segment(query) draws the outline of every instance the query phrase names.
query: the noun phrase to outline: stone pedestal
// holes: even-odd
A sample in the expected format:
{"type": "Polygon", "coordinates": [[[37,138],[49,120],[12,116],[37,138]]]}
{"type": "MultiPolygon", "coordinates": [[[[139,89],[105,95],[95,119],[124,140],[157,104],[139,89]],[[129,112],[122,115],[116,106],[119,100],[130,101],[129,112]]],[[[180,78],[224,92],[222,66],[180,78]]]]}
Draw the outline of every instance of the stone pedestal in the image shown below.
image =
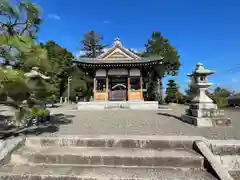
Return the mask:
{"type": "Polygon", "coordinates": [[[195,98],[193,98],[189,107],[186,111],[184,115],[182,115],[182,121],[192,124],[196,126],[206,127],[219,126],[227,126],[231,125],[231,121],[229,118],[225,118],[224,115],[224,111],[218,109],[217,105],[213,103],[213,100],[206,95],[206,91],[208,87],[212,85],[212,83],[209,83],[208,80],[207,76],[214,73],[215,72],[204,68],[202,64],[198,63],[194,72],[193,73],[188,75],[188,76],[192,77],[192,83],[191,85],[195,87],[197,90],[195,98]]]}
{"type": "Polygon", "coordinates": [[[222,126],[227,126],[231,125],[231,120],[228,118],[224,117],[224,113],[223,110],[213,109],[187,109],[184,115],[182,115],[182,119],[183,121],[193,125],[203,127],[222,126]]]}

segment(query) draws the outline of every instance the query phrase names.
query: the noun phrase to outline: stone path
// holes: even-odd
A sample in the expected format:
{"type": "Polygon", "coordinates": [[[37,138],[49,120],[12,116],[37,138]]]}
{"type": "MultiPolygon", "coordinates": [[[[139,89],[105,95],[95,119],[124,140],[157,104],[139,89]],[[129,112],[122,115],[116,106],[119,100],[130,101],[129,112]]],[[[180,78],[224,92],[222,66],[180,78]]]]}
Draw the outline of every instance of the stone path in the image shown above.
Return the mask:
{"type": "Polygon", "coordinates": [[[182,122],[178,119],[184,111],[186,106],[177,105],[170,107],[174,110],[170,111],[165,111],[161,110],[155,111],[123,110],[93,111],[78,111],[73,108],[76,106],[70,105],[72,106],[62,107],[56,108],[51,110],[53,114],[62,114],[62,119],[65,120],[61,124],[58,131],[53,133],[54,135],[63,134],[81,134],[85,135],[114,134],[122,134],[145,135],[179,135],[202,136],[212,139],[240,139],[240,118],[240,109],[230,110],[225,111],[226,116],[231,118],[233,123],[232,127],[203,128],[196,127],[182,122]]]}

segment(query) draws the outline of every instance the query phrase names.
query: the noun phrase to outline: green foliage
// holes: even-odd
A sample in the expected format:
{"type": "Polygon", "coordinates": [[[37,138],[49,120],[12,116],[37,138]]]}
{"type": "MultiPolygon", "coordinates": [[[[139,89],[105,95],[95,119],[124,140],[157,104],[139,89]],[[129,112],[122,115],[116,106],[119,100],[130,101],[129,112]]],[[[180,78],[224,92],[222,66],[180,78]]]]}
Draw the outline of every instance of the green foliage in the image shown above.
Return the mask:
{"type": "Polygon", "coordinates": [[[41,11],[36,4],[30,3],[32,2],[18,1],[13,3],[9,0],[2,0],[0,8],[0,19],[2,20],[0,23],[1,32],[0,37],[0,56],[3,60],[2,65],[13,65],[17,68],[29,69],[34,66],[36,66],[43,70],[52,69],[48,66],[47,59],[47,55],[45,50],[33,40],[36,36],[36,32],[39,30],[39,26],[42,21],[41,16],[41,11]]]}
{"type": "Polygon", "coordinates": [[[31,110],[31,115],[32,117],[43,116],[48,116],[49,115],[49,111],[46,109],[41,108],[37,107],[33,107],[31,110]]]}
{"type": "Polygon", "coordinates": [[[14,126],[19,128],[23,127],[26,121],[26,119],[31,118],[32,116],[31,110],[30,109],[26,107],[23,107],[19,109],[15,112],[15,117],[12,118],[10,124],[14,126]]]}
{"type": "MultiPolygon", "coordinates": [[[[70,90],[70,95],[75,98],[76,94],[80,96],[85,94],[85,93],[88,89],[88,85],[89,77],[85,74],[77,67],[73,64],[73,60],[74,58],[72,54],[64,48],[59,45],[53,41],[49,41],[43,46],[47,49],[49,61],[52,65],[52,70],[48,72],[49,76],[51,76],[51,84],[55,84],[55,91],[56,92],[52,91],[52,95],[58,96],[67,96],[67,94],[68,78],[71,77],[70,90]]],[[[49,94],[45,97],[51,97],[51,94],[49,94]]]]}
{"type": "Polygon", "coordinates": [[[82,51],[83,50],[85,54],[84,57],[94,58],[98,56],[103,53],[103,49],[108,46],[104,45],[100,44],[100,43],[103,39],[103,37],[99,36],[95,31],[91,30],[91,31],[87,33],[84,35],[84,39],[81,42],[83,45],[82,51]]]}
{"type": "Polygon", "coordinates": [[[36,33],[39,29],[39,25],[41,24],[42,20],[40,17],[41,13],[41,11],[37,5],[30,2],[18,1],[12,4],[10,0],[1,0],[0,13],[0,19],[2,20],[0,23],[1,30],[3,30],[4,34],[10,35],[11,36],[20,35],[20,36],[24,35],[28,35],[32,38],[36,38],[36,33]]]}
{"type": "Polygon", "coordinates": [[[0,87],[1,93],[3,93],[7,96],[16,101],[21,101],[27,98],[27,93],[30,92],[30,88],[27,85],[25,81],[24,73],[22,71],[10,69],[2,68],[0,68],[0,87]]]}
{"type": "Polygon", "coordinates": [[[177,101],[183,97],[179,94],[179,87],[177,83],[173,80],[169,80],[167,84],[166,93],[165,101],[168,103],[171,102],[179,102],[177,101]]]}
{"type": "Polygon", "coordinates": [[[162,78],[166,75],[173,75],[173,76],[177,75],[178,71],[180,67],[180,57],[177,51],[170,43],[167,38],[163,37],[161,33],[159,32],[153,32],[150,39],[148,41],[145,45],[146,51],[140,55],[144,57],[153,56],[159,56],[163,57],[163,64],[155,66],[154,70],[153,71],[146,74],[149,80],[148,81],[149,83],[147,92],[148,96],[153,97],[149,99],[151,99],[155,97],[157,97],[156,92],[154,92],[157,88],[157,79],[160,78],[160,86],[162,86],[162,78]]]}
{"type": "Polygon", "coordinates": [[[186,96],[186,101],[190,102],[196,95],[197,93],[197,88],[194,86],[190,84],[188,85],[188,89],[185,90],[186,96]]]}
{"type": "Polygon", "coordinates": [[[215,96],[216,103],[218,107],[218,108],[222,108],[228,106],[228,101],[226,97],[221,97],[217,96],[216,98],[215,96]]]}
{"type": "MultiPolygon", "coordinates": [[[[74,101],[75,101],[76,96],[83,97],[87,97],[87,98],[91,96],[91,94],[89,94],[89,91],[93,92],[92,91],[92,87],[91,87],[93,83],[92,78],[91,78],[76,67],[73,67],[72,70],[70,86],[70,99],[74,101]]],[[[67,97],[67,88],[64,93],[64,96],[67,97]]]]}
{"type": "Polygon", "coordinates": [[[214,95],[220,97],[228,97],[230,95],[230,91],[227,90],[227,89],[219,87],[217,87],[214,91],[214,95]]]}
{"type": "Polygon", "coordinates": [[[41,107],[37,107],[29,108],[24,106],[16,110],[15,115],[16,116],[12,117],[9,123],[9,125],[11,125],[17,128],[23,128],[26,124],[26,120],[29,119],[39,117],[45,117],[49,115],[50,113],[47,109],[39,108],[41,107]]]}
{"type": "MultiPolygon", "coordinates": [[[[209,92],[207,89],[206,94],[206,95],[212,99],[214,103],[216,103],[220,108],[225,107],[228,105],[227,98],[230,94],[230,90],[229,92],[227,89],[219,87],[218,87],[214,89],[213,93],[209,92]]],[[[193,86],[189,85],[189,89],[188,89],[184,92],[186,92],[186,98],[188,102],[194,98],[196,96],[197,92],[197,88],[193,86]]]]}
{"type": "Polygon", "coordinates": [[[57,44],[57,43],[53,41],[49,41],[44,45],[43,45],[46,49],[48,54],[49,62],[51,65],[52,69],[48,72],[49,76],[51,76],[51,85],[52,83],[55,87],[56,88],[54,92],[52,91],[56,96],[62,96],[62,95],[65,90],[67,86],[67,79],[70,75],[72,73],[71,68],[72,70],[73,63],[72,61],[74,57],[73,56],[71,52],[67,51],[68,50],[64,48],[57,44]]]}
{"type": "Polygon", "coordinates": [[[159,32],[153,32],[151,38],[151,40],[150,38],[145,46],[146,47],[146,51],[141,55],[146,57],[149,56],[159,56],[163,57],[163,65],[159,65],[163,67],[158,67],[156,68],[157,74],[158,76],[162,77],[166,74],[169,75],[173,75],[173,76],[177,75],[179,69],[181,64],[180,63],[180,57],[177,51],[170,43],[167,38],[163,37],[161,33],[159,32]]]}
{"type": "Polygon", "coordinates": [[[2,0],[0,8],[0,19],[2,20],[0,23],[1,32],[0,37],[0,57],[3,61],[0,70],[0,95],[3,96],[6,101],[0,102],[14,107],[16,112],[14,117],[10,123],[18,127],[22,126],[31,115],[31,109],[36,103],[36,96],[32,97],[31,95],[37,93],[35,89],[40,89],[44,91],[46,82],[42,81],[34,81],[35,79],[32,82],[23,75],[33,67],[39,67],[43,71],[50,71],[52,65],[48,63],[47,52],[42,46],[36,43],[35,38],[41,22],[40,14],[41,14],[40,10],[34,3],[19,1],[13,4],[6,0],[2,0]],[[24,107],[22,103],[23,99],[26,102],[24,107]],[[15,103],[8,102],[9,99],[15,103]]]}
{"type": "Polygon", "coordinates": [[[36,66],[45,71],[51,69],[51,67],[49,66],[47,54],[46,50],[39,45],[32,39],[28,36],[20,36],[16,35],[12,36],[1,34],[0,37],[0,46],[4,46],[9,48],[9,51],[4,50],[0,52],[0,57],[3,58],[5,65],[12,65],[13,63],[13,67],[17,68],[21,68],[25,70],[29,70],[32,67],[36,66]],[[13,50],[16,54],[12,54],[13,50]]]}
{"type": "Polygon", "coordinates": [[[57,100],[57,95],[52,92],[48,97],[47,95],[45,99],[48,101],[52,101],[53,102],[57,100]]]}
{"type": "Polygon", "coordinates": [[[52,69],[48,72],[52,72],[54,76],[60,76],[71,71],[69,70],[71,69],[74,57],[71,52],[57,44],[57,43],[53,41],[49,41],[43,46],[47,51],[48,56],[49,60],[49,63],[52,64],[52,69]]]}
{"type": "Polygon", "coordinates": [[[179,91],[175,93],[176,101],[177,103],[181,104],[185,104],[186,102],[185,96],[180,92],[179,91]]]}
{"type": "Polygon", "coordinates": [[[220,109],[221,108],[228,106],[228,102],[227,97],[231,94],[229,93],[231,92],[226,89],[224,88],[218,87],[216,89],[215,87],[214,94],[213,92],[212,96],[214,100],[220,109]]]}

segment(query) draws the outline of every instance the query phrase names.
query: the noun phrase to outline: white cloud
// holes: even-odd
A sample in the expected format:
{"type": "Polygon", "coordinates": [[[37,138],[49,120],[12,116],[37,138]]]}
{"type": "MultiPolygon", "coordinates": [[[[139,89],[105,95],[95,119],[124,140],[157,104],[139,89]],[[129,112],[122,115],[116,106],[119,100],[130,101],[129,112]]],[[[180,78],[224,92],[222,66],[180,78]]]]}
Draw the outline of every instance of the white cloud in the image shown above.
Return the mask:
{"type": "Polygon", "coordinates": [[[75,57],[79,57],[85,54],[85,52],[81,50],[75,53],[74,54],[75,57]]]}
{"type": "Polygon", "coordinates": [[[56,14],[48,14],[48,18],[56,20],[60,20],[61,19],[60,16],[59,16],[56,14]]]}
{"type": "Polygon", "coordinates": [[[108,24],[112,23],[112,21],[106,20],[103,21],[104,24],[108,24]]]}
{"type": "Polygon", "coordinates": [[[107,47],[103,49],[103,52],[106,52],[111,49],[109,48],[107,48],[107,47]]]}

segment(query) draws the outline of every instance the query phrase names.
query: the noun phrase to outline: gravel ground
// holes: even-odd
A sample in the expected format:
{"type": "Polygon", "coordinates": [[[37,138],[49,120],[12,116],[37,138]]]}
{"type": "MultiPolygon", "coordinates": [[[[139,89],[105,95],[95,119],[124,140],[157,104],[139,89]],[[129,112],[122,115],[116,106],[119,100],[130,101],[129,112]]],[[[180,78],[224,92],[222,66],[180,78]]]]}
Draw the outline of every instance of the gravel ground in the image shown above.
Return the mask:
{"type": "Polygon", "coordinates": [[[202,128],[193,126],[182,122],[178,119],[184,111],[186,106],[177,105],[171,106],[172,110],[170,111],[162,110],[150,111],[128,110],[117,110],[95,111],[80,111],[74,110],[76,106],[72,105],[68,106],[50,109],[53,114],[62,114],[61,118],[64,122],[58,123],[61,124],[56,132],[52,134],[86,134],[90,135],[109,134],[155,135],[182,135],[203,136],[210,139],[240,139],[240,119],[237,117],[240,117],[240,109],[229,109],[225,110],[225,115],[232,119],[232,126],[230,127],[202,128]]]}

